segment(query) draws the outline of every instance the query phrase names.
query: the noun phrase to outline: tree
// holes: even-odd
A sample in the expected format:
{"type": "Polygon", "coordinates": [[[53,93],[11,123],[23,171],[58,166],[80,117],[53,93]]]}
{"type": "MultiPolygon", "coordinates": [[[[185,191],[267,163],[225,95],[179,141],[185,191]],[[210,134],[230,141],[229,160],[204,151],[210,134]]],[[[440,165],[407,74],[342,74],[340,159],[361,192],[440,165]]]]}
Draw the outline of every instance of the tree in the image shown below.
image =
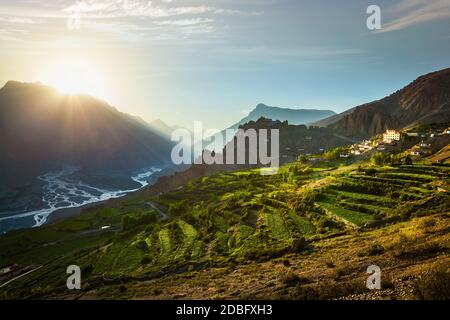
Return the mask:
{"type": "Polygon", "coordinates": [[[125,215],[122,218],[122,226],[123,230],[131,230],[137,227],[141,226],[145,226],[153,223],[157,221],[159,216],[157,212],[153,210],[149,210],[149,211],[137,213],[133,213],[125,215]]]}
{"type": "Polygon", "coordinates": [[[411,158],[410,155],[407,155],[404,159],[404,164],[407,165],[412,165],[413,163],[411,158]]]}
{"type": "Polygon", "coordinates": [[[383,165],[385,157],[384,157],[383,153],[379,152],[376,152],[372,155],[371,160],[372,164],[377,165],[383,165]]]}
{"type": "Polygon", "coordinates": [[[305,155],[300,155],[298,158],[298,162],[302,163],[303,164],[307,162],[308,161],[308,157],[305,155]]]}
{"type": "Polygon", "coordinates": [[[328,150],[324,152],[324,158],[327,160],[334,160],[339,158],[341,153],[342,153],[344,149],[342,148],[333,148],[335,149],[328,150]]]}

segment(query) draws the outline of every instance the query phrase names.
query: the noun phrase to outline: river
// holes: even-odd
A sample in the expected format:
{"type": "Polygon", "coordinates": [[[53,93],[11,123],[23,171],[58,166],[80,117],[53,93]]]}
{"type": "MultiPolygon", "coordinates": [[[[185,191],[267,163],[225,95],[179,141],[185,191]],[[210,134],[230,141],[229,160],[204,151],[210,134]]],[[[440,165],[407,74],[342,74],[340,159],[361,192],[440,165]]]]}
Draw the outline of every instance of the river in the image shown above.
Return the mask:
{"type": "Polygon", "coordinates": [[[153,174],[161,171],[161,168],[153,167],[142,170],[135,175],[131,176],[130,179],[139,185],[135,188],[123,190],[114,190],[111,188],[101,188],[85,183],[79,179],[73,178],[78,168],[69,167],[57,172],[49,172],[37,178],[43,183],[42,196],[43,207],[37,210],[28,211],[0,216],[0,233],[5,233],[12,230],[17,229],[41,226],[46,223],[49,216],[57,210],[71,208],[75,208],[90,204],[124,196],[129,193],[134,192],[148,185],[149,181],[153,174]]]}

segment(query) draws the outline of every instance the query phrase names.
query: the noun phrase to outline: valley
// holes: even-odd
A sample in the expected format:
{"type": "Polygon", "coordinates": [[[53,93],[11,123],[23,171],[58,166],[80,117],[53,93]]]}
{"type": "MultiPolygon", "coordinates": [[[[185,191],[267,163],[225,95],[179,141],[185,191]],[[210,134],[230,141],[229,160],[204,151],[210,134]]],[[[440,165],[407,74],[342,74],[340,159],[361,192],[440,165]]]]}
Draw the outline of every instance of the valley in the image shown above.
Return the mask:
{"type": "Polygon", "coordinates": [[[169,139],[142,122],[126,114],[120,112],[103,101],[86,95],[65,95],[52,88],[39,83],[25,83],[9,81],[0,90],[0,133],[2,137],[0,144],[0,233],[44,224],[50,214],[57,210],[76,207],[125,195],[142,187],[153,180],[150,176],[168,167],[172,145],[169,139]]]}
{"type": "MultiPolygon", "coordinates": [[[[84,177],[78,173],[76,168],[67,168],[59,172],[51,172],[37,178],[43,184],[40,192],[37,191],[35,196],[42,196],[42,203],[38,209],[30,210],[15,212],[2,211],[0,218],[0,233],[5,233],[11,230],[32,227],[38,227],[46,223],[50,215],[56,211],[61,211],[65,209],[77,208],[98,202],[106,201],[110,199],[122,197],[129,193],[134,192],[146,186],[154,179],[152,175],[161,171],[161,169],[153,167],[131,177],[111,174],[102,176],[91,175],[84,177]],[[85,180],[90,180],[92,184],[87,184],[85,180]]],[[[21,198],[13,198],[11,202],[16,203],[24,200],[21,198]]],[[[29,198],[34,195],[27,195],[22,198],[29,198]]]]}
{"type": "Polygon", "coordinates": [[[129,317],[141,307],[143,317],[158,318],[298,318],[307,313],[355,316],[395,314],[386,307],[400,307],[399,314],[408,318],[419,309],[434,313],[423,302],[450,298],[450,0],[331,1],[224,0],[0,0],[0,302],[3,313],[18,316],[23,311],[59,316],[104,317],[108,310],[117,317],[129,317]],[[409,303],[358,303],[354,300],[425,300],[415,306],[409,303]],[[71,304],[60,313],[47,303],[71,304]]]}
{"type": "MultiPolygon", "coordinates": [[[[10,232],[0,235],[0,299],[234,299],[439,299],[448,297],[450,168],[448,164],[449,124],[446,109],[448,69],[421,77],[408,86],[387,98],[323,119],[322,125],[292,124],[282,119],[270,119],[263,116],[239,125],[242,130],[279,129],[280,168],[275,175],[264,175],[261,163],[170,166],[165,159],[171,146],[167,139],[173,128],[159,121],[153,123],[156,131],[140,120],[118,113],[109,107],[86,99],[102,112],[111,113],[106,121],[101,117],[90,120],[82,126],[75,121],[71,124],[78,130],[99,124],[94,139],[70,139],[75,152],[66,146],[53,156],[34,154],[13,165],[27,169],[26,161],[40,160],[40,166],[30,166],[21,179],[22,195],[29,197],[43,190],[48,192],[35,205],[46,203],[49,207],[14,215],[29,220],[26,225],[12,226],[3,212],[0,218],[2,229],[10,232]],[[382,290],[371,291],[365,286],[366,268],[374,263],[381,268],[383,275],[382,290]],[[82,291],[68,291],[66,267],[75,264],[82,269],[82,291]],[[438,122],[433,116],[425,121],[421,109],[428,98],[436,106],[427,107],[442,113],[438,122]],[[82,169],[68,172],[48,171],[56,163],[71,163],[75,160],[82,169]],[[30,193],[29,179],[45,168],[45,172],[38,176],[43,184],[30,193]],[[49,216],[56,209],[84,206],[71,213],[49,216]],[[408,107],[416,110],[398,123],[390,120],[408,112],[408,107]],[[364,123],[363,118],[374,119],[383,125],[364,123]],[[88,155],[100,145],[99,154],[92,159],[88,155]],[[356,133],[352,128],[352,121],[360,123],[356,133]],[[148,170],[138,171],[144,163],[150,164],[148,170]],[[113,131],[117,138],[114,143],[109,139],[113,131]],[[445,84],[431,91],[436,82],[445,84]],[[111,121],[122,130],[112,130],[111,121]],[[13,230],[33,225],[37,228],[13,230]],[[407,99],[410,92],[416,93],[413,98],[407,99]],[[102,161],[108,165],[99,169],[102,161]],[[390,103],[398,103],[394,109],[390,103]]],[[[22,145],[3,144],[7,154],[1,160],[8,163],[13,155],[32,152],[22,145]]],[[[256,110],[282,115],[301,113],[259,105],[256,110]]],[[[0,90],[0,103],[5,92],[23,89],[23,84],[9,83],[6,90],[0,90]]],[[[4,170],[4,186],[10,188],[11,174],[4,170]]],[[[39,138],[52,144],[57,142],[40,133],[39,138]]],[[[4,199],[13,199],[11,191],[4,191],[4,199]]],[[[47,125],[52,121],[44,114],[42,122],[47,125]]],[[[31,131],[20,137],[26,142],[31,131]]],[[[5,126],[4,131],[7,135],[12,127],[5,126]]],[[[61,134],[59,126],[50,128],[61,134]]],[[[21,101],[23,112],[29,112],[21,101]]]]}
{"type": "Polygon", "coordinates": [[[151,195],[146,190],[85,210],[81,215],[36,229],[12,232],[1,237],[1,261],[3,266],[16,265],[22,268],[43,267],[0,288],[0,296],[4,298],[154,298],[205,298],[212,293],[215,298],[340,298],[374,296],[363,287],[364,268],[370,262],[378,262],[392,280],[378,298],[414,298],[421,293],[415,284],[420,274],[429,266],[433,270],[448,260],[449,167],[423,162],[407,165],[374,165],[369,162],[344,159],[314,163],[291,163],[284,166],[274,176],[261,176],[256,169],[220,173],[195,179],[176,189],[159,195],[151,195]],[[65,288],[65,266],[74,261],[79,263],[83,271],[83,291],[73,294],[65,288]],[[334,289],[325,292],[324,284],[334,289]]]}

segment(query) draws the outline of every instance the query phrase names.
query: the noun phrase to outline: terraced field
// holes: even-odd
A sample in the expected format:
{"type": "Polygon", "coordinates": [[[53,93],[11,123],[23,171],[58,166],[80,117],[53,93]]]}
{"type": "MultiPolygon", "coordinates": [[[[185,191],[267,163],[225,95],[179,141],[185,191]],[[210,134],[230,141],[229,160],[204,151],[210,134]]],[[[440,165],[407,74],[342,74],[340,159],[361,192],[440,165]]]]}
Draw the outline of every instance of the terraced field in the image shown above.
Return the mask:
{"type": "MultiPolygon", "coordinates": [[[[25,266],[40,264],[44,266],[42,270],[62,270],[67,261],[77,261],[86,272],[92,283],[103,282],[105,277],[111,281],[123,281],[129,277],[149,277],[186,269],[266,260],[304,248],[295,244],[303,238],[309,241],[317,241],[346,231],[408,219],[413,215],[424,214],[420,209],[426,202],[426,214],[448,212],[449,197],[447,192],[437,192],[438,188],[448,187],[450,167],[421,165],[390,167],[360,167],[353,165],[336,168],[333,163],[328,169],[312,170],[301,164],[295,163],[282,167],[277,175],[261,176],[257,170],[223,173],[194,180],[176,190],[157,196],[141,193],[117,202],[114,208],[99,208],[74,218],[38,229],[14,232],[0,238],[0,267],[15,263],[25,266]],[[168,216],[163,220],[155,208],[148,208],[149,201],[168,216]],[[102,225],[110,225],[112,230],[101,230],[102,225]]],[[[0,297],[44,296],[65,285],[62,277],[55,277],[55,281],[47,278],[46,285],[35,292],[17,290],[13,282],[0,290],[0,297]]],[[[22,288],[37,282],[31,273],[16,284],[22,288]]],[[[35,275],[45,276],[40,270],[35,275]]]]}
{"type": "Polygon", "coordinates": [[[342,221],[350,227],[355,226],[363,226],[367,223],[373,220],[373,218],[371,215],[351,210],[343,208],[343,207],[329,203],[319,202],[318,205],[322,208],[326,210],[330,215],[335,217],[339,220],[342,221]]]}
{"type": "Polygon", "coordinates": [[[372,221],[387,218],[398,213],[398,210],[408,205],[412,201],[419,201],[431,196],[436,190],[436,185],[449,185],[449,167],[426,166],[418,165],[416,166],[403,166],[378,169],[368,175],[363,172],[352,172],[348,175],[339,179],[336,183],[328,186],[322,193],[322,201],[317,204],[327,211],[357,226],[363,226],[372,221]]]}

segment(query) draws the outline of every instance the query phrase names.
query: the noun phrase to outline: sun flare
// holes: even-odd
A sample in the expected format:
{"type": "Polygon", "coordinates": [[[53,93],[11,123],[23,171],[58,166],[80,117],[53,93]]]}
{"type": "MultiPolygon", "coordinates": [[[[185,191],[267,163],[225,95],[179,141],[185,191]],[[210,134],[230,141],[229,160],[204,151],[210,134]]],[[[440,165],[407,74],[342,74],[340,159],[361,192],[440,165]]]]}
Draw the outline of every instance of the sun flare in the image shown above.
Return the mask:
{"type": "Polygon", "coordinates": [[[64,58],[48,63],[43,69],[40,76],[40,81],[55,88],[65,94],[88,94],[107,101],[110,97],[107,87],[107,81],[103,75],[94,64],[84,60],[72,58],[64,58]]]}

